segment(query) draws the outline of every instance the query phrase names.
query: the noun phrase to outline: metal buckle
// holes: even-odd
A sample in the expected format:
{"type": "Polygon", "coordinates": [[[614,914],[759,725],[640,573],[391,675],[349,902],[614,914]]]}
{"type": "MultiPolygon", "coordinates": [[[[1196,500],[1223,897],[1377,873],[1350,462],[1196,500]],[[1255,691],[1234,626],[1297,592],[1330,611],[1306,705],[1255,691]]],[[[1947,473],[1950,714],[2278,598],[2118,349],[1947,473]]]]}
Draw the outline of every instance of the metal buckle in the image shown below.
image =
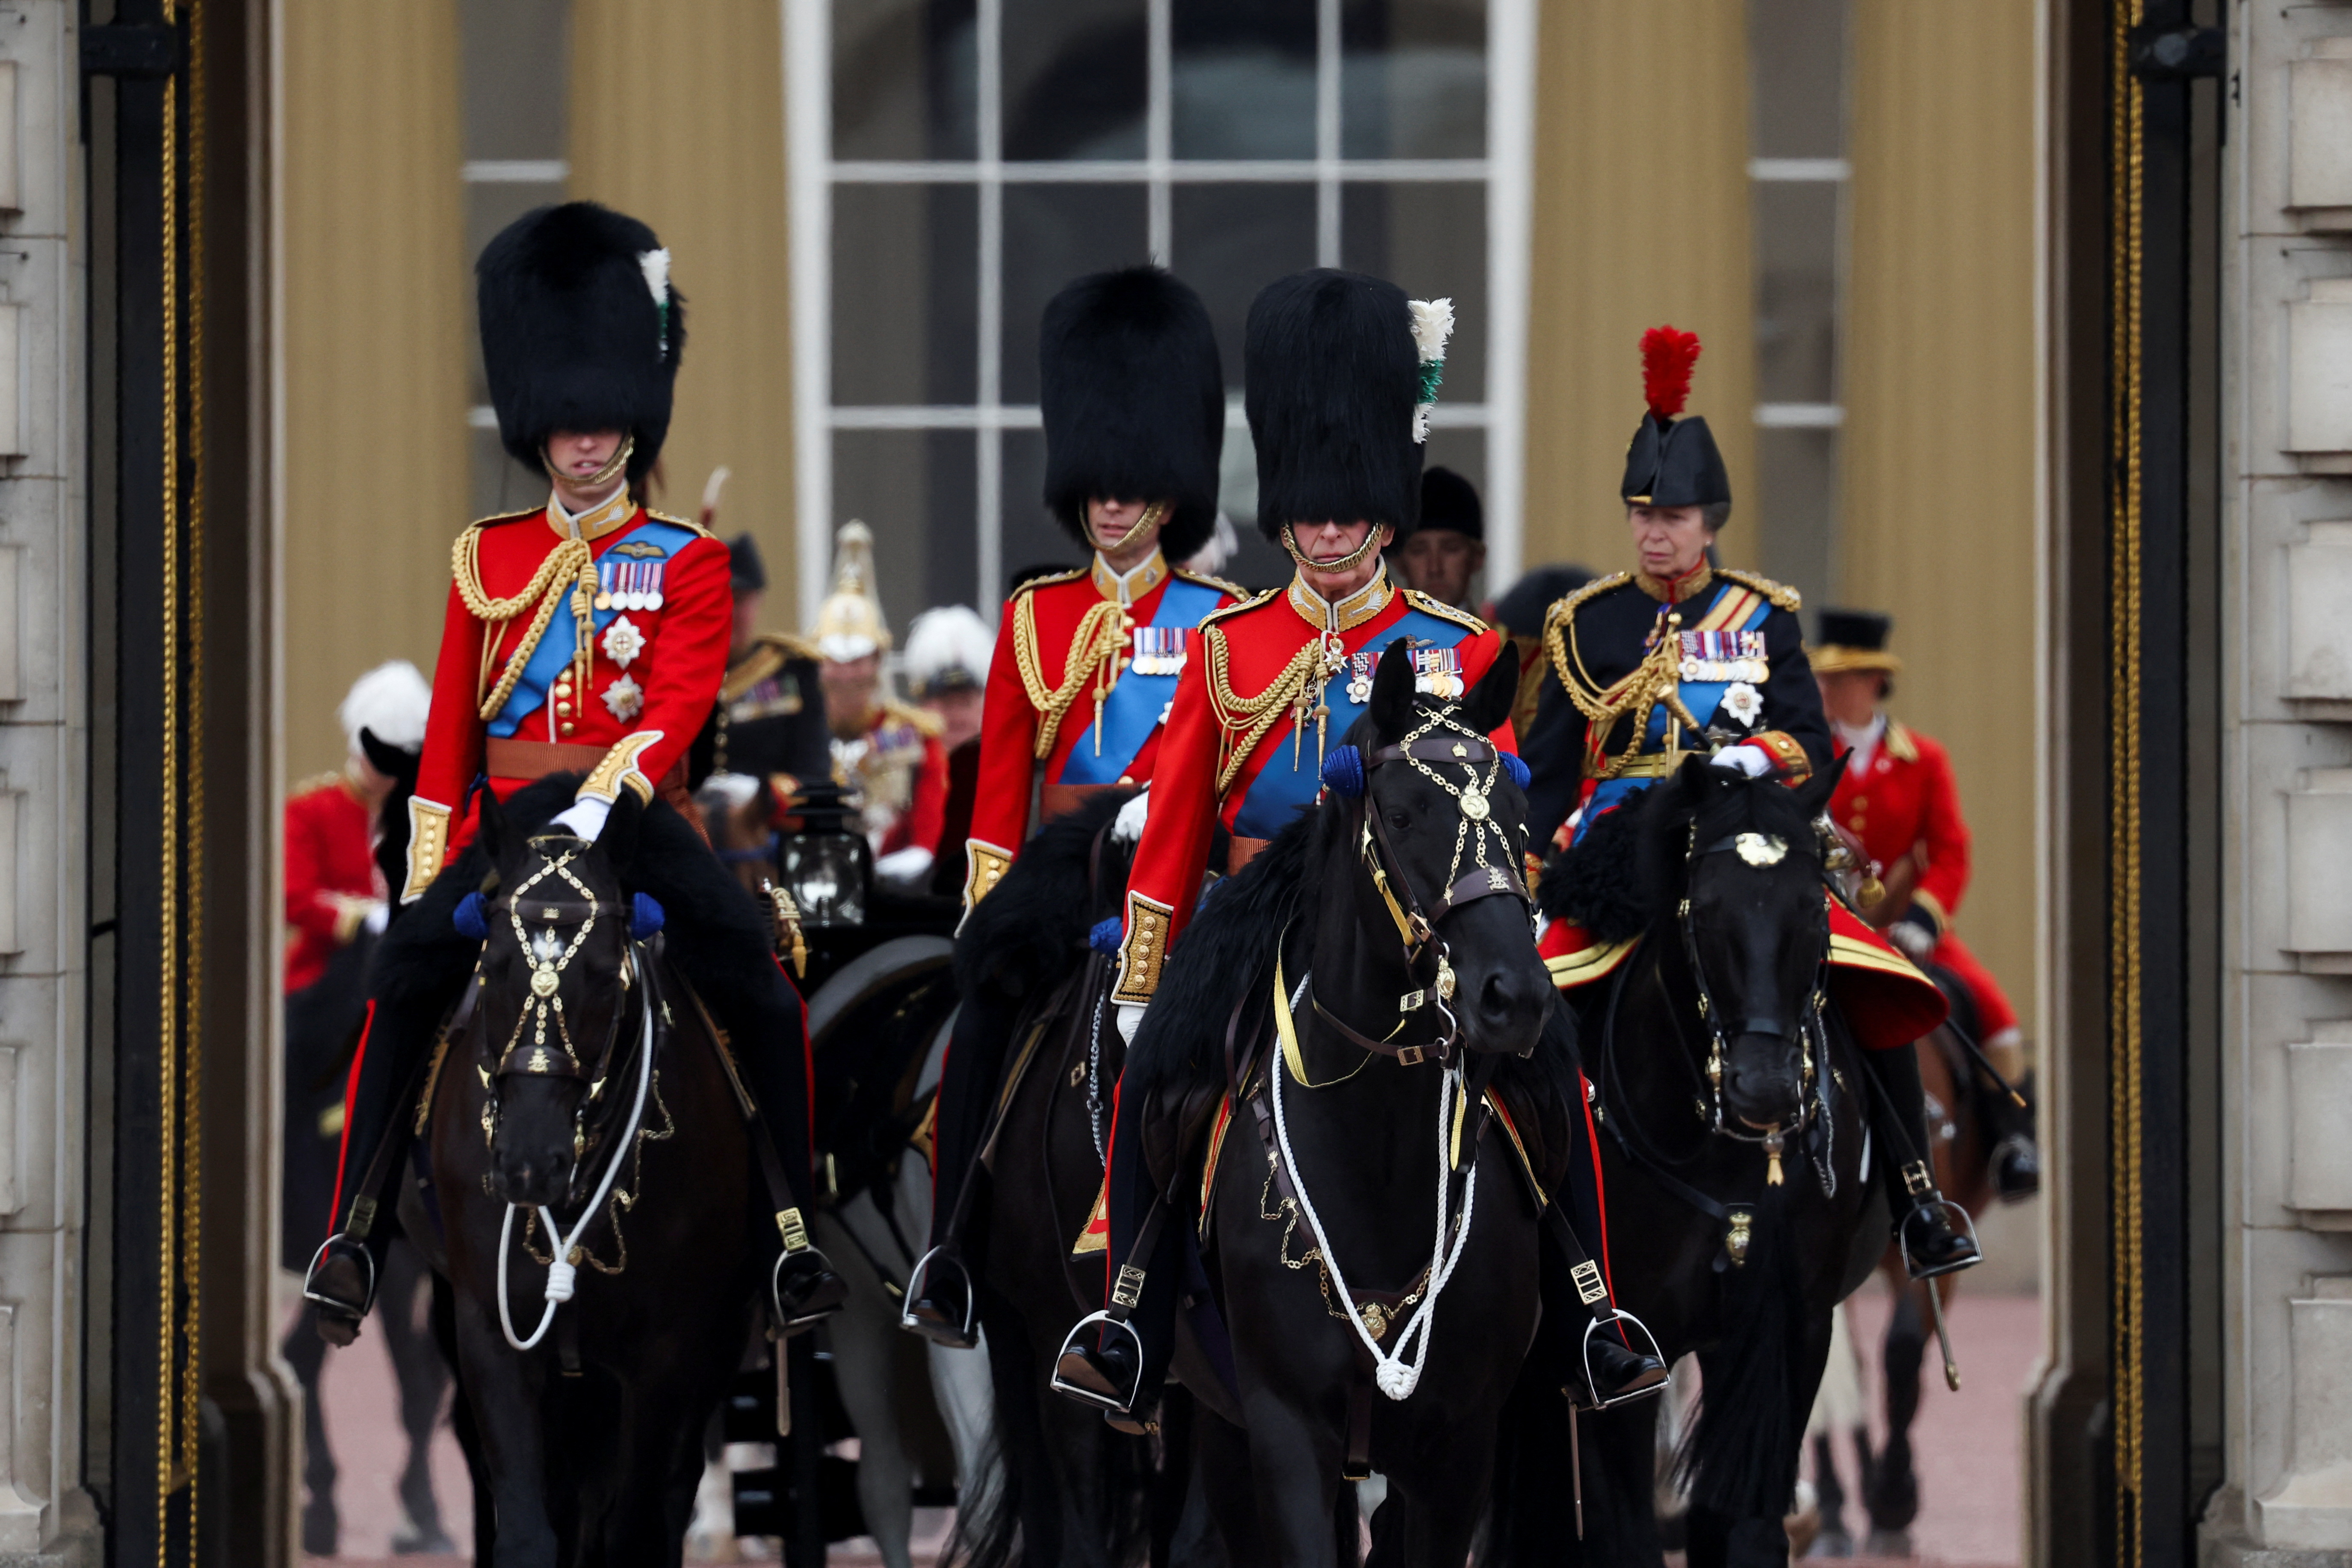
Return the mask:
{"type": "Polygon", "coordinates": [[[789,1254],[807,1250],[811,1246],[805,1224],[799,1209],[795,1207],[776,1212],[775,1218],[785,1252],[789,1254]]]}
{"type": "Polygon", "coordinates": [[[1607,1299],[1608,1292],[1597,1263],[1588,1259],[1575,1265],[1571,1269],[1571,1277],[1582,1303],[1589,1306],[1607,1299]]]}
{"type": "Polygon", "coordinates": [[[1653,1334],[1642,1321],[1629,1311],[1616,1310],[1604,1316],[1596,1315],[1587,1325],[1582,1345],[1585,1377],[1583,1394],[1596,1402],[1589,1408],[1604,1409],[1662,1394],[1673,1386],[1673,1374],[1653,1334]],[[1646,1351],[1628,1338],[1628,1346],[1666,1366],[1666,1374],[1658,1383],[1622,1395],[1601,1400],[1595,1390],[1591,1345],[1594,1335],[1606,1323],[1621,1326],[1629,1324],[1638,1332],[1646,1351]]]}
{"type": "Polygon", "coordinates": [[[1397,1059],[1402,1066],[1416,1066],[1427,1058],[1429,1048],[1418,1046],[1402,1047],[1397,1052],[1397,1059]]]}
{"type": "Polygon", "coordinates": [[[1138,1306],[1146,1277],[1146,1271],[1130,1264],[1121,1264],[1111,1295],[1111,1300],[1117,1306],[1130,1312],[1138,1306]]]}

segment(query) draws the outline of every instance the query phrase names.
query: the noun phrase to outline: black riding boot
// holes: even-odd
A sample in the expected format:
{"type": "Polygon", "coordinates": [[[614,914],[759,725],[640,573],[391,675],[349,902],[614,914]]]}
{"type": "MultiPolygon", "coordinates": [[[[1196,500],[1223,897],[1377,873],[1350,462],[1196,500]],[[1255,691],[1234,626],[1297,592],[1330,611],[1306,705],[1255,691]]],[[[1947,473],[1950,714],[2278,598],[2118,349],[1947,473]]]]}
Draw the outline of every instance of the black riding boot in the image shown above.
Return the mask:
{"type": "Polygon", "coordinates": [[[967,1195],[997,1096],[1016,1008],[1010,1000],[984,990],[962,999],[937,1091],[933,1140],[933,1201],[928,1248],[910,1279],[900,1326],[950,1348],[970,1348],[977,1343],[974,1277],[982,1260],[962,1241],[967,1195]]]}
{"type": "Polygon", "coordinates": [[[2032,1089],[2032,1075],[2029,1072],[2016,1087],[2028,1103],[2021,1106],[2000,1090],[1989,1090],[1984,1097],[1987,1122],[1993,1142],[1991,1163],[1997,1194],[2005,1203],[2021,1202],[2039,1192],[2040,1170],[2032,1089]]]}
{"type": "Polygon", "coordinates": [[[1860,1054],[1881,1093],[1874,1099],[1881,1152],[1877,1157],[1885,1177],[1895,1237],[1912,1279],[1923,1279],[1964,1269],[1982,1260],[1974,1235],[1952,1219],[1958,1210],[1936,1189],[1932,1166],[1920,1152],[1926,1147],[1925,1094],[1914,1046],[1895,1048],[1864,1050],[1860,1054]]]}
{"type": "Polygon", "coordinates": [[[1605,1254],[1596,1260],[1582,1238],[1606,1238],[1603,1195],[1581,1109],[1572,1111],[1576,1126],[1564,1190],[1556,1195],[1556,1216],[1547,1215],[1539,1245],[1539,1289],[1544,1310],[1538,1342],[1556,1387],[1590,1407],[1600,1408],[1664,1391],[1670,1374],[1644,1325],[1614,1309],[1605,1254]]]}
{"type": "Polygon", "coordinates": [[[1106,1190],[1108,1307],[1081,1320],[1066,1336],[1051,1383],[1055,1392],[1103,1409],[1110,1426],[1133,1434],[1150,1430],[1155,1423],[1160,1394],[1172,1356],[1181,1242],[1167,1207],[1155,1202],[1139,1130],[1141,1096],[1119,1095],[1116,1103],[1106,1190]]]}
{"type": "Polygon", "coordinates": [[[478,887],[488,868],[480,849],[469,847],[384,933],[372,969],[369,1014],[345,1107],[345,1134],[331,1232],[311,1260],[304,1286],[320,1337],[336,1346],[352,1343],[372,1304],[393,1225],[391,1215],[380,1211],[392,1184],[383,1179],[367,1191],[367,1175],[377,1169],[379,1152],[390,1162],[407,1134],[405,1090],[425,1063],[442,1020],[462,994],[481,944],[457,931],[452,919],[458,901],[478,887]]]}
{"type": "Polygon", "coordinates": [[[645,814],[629,885],[655,898],[664,908],[664,952],[729,1037],[731,1054],[759,1110],[753,1136],[768,1136],[782,1167],[793,1199],[773,1215],[782,1245],[771,1275],[771,1306],[777,1325],[787,1333],[800,1332],[841,1309],[847,1287],[808,1237],[807,1221],[814,1194],[812,1152],[810,1061],[803,1004],[772,950],[770,919],[680,815],[656,803],[645,814]]]}

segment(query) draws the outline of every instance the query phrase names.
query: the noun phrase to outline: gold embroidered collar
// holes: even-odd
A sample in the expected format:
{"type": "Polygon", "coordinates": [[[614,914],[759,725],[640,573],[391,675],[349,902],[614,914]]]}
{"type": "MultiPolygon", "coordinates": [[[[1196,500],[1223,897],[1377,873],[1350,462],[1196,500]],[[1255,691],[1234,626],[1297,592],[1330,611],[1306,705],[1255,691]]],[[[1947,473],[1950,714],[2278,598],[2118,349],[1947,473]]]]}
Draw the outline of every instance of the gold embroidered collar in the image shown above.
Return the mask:
{"type": "Polygon", "coordinates": [[[558,498],[551,493],[545,515],[549,526],[560,540],[573,537],[575,528],[580,538],[593,542],[616,531],[635,515],[636,504],[625,484],[605,501],[578,515],[568,513],[558,498]]]}
{"type": "Polygon", "coordinates": [[[1161,553],[1156,547],[1146,560],[1123,575],[1116,572],[1098,552],[1093,556],[1091,571],[1092,582],[1103,597],[1110,602],[1131,605],[1142,598],[1166,580],[1170,571],[1161,553]]]}
{"type": "Polygon", "coordinates": [[[1695,569],[1680,577],[1671,580],[1662,580],[1637,570],[1634,574],[1634,580],[1643,592],[1655,601],[1669,605],[1685,603],[1695,598],[1712,585],[1715,576],[1713,569],[1703,558],[1695,569]]]}
{"type": "Polygon", "coordinates": [[[1336,604],[1327,600],[1306,584],[1302,573],[1295,573],[1286,596],[1292,608],[1318,631],[1344,633],[1374,618],[1386,608],[1393,592],[1387,579],[1384,563],[1365,586],[1336,604]]]}

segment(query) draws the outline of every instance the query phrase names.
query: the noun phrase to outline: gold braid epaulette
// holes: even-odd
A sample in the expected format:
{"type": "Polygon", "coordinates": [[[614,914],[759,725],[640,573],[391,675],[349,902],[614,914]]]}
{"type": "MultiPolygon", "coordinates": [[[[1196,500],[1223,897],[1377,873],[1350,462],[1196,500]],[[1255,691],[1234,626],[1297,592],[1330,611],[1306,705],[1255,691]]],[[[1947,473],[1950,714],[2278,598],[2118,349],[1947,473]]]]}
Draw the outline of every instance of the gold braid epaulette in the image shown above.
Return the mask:
{"type": "Polygon", "coordinates": [[[1264,690],[1253,697],[1242,698],[1232,688],[1226,640],[1222,627],[1212,624],[1230,612],[1222,612],[1203,621],[1201,633],[1208,658],[1208,689],[1219,725],[1220,745],[1216,788],[1221,798],[1255,747],[1296,702],[1321,668],[1319,637],[1305,643],[1264,690]]]}
{"type": "Polygon", "coordinates": [[[597,574],[590,542],[576,537],[558,542],[520,594],[506,599],[492,598],[481,585],[478,563],[478,542],[484,524],[477,522],[461,533],[452,549],[453,581],[467,611],[490,628],[485,634],[477,695],[482,690],[502,627],[537,600],[531,620],[497,683],[480,703],[479,717],[486,721],[495,718],[508,700],[567,591],[576,585],[582,590],[572,597],[577,640],[573,661],[577,686],[584,692],[588,682],[586,667],[597,574]]]}
{"type": "Polygon", "coordinates": [[[1728,579],[1767,598],[1775,607],[1794,614],[1801,609],[1801,595],[1799,590],[1753,572],[1738,569],[1718,567],[1715,569],[1717,575],[1728,579]]]}
{"type": "Polygon", "coordinates": [[[1572,642],[1574,612],[1586,601],[1631,581],[1631,574],[1621,573],[1594,580],[1553,605],[1547,616],[1543,636],[1546,653],[1565,691],[1588,723],[1587,763],[1602,757],[1608,736],[1619,719],[1630,712],[1634,718],[1632,738],[1624,753],[1610,761],[1595,777],[1612,778],[1640,751],[1652,712],[1663,701],[1677,720],[1696,733],[1702,727],[1679,698],[1680,650],[1678,640],[1662,637],[1630,674],[1605,689],[1587,672],[1572,642]]]}
{"type": "Polygon", "coordinates": [[[1441,601],[1418,590],[1408,587],[1402,590],[1410,605],[1435,618],[1449,621],[1475,634],[1486,632],[1490,629],[1486,622],[1474,614],[1441,601]]]}
{"type": "Polygon", "coordinates": [[[1090,607],[1079,624],[1068,651],[1062,684],[1057,688],[1047,688],[1039,667],[1033,595],[1023,591],[1014,596],[1013,634],[1017,666],[1027,697],[1039,716],[1033,756],[1042,762],[1051,754],[1061,722],[1085,686],[1107,658],[1115,658],[1126,645],[1119,604],[1105,599],[1090,607]]]}

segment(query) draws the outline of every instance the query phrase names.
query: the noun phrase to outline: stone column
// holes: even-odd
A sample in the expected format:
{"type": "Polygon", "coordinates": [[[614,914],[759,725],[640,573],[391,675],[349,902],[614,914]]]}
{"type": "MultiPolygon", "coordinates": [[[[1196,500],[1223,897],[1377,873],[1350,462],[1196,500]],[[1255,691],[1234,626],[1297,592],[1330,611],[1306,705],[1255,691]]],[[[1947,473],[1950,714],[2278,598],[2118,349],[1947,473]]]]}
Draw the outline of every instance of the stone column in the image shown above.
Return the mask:
{"type": "Polygon", "coordinates": [[[1891,612],[1905,664],[1894,710],[1948,747],[1974,841],[1974,874],[1960,927],[2032,1028],[2036,974],[2035,725],[2037,696],[2036,240],[2036,7],[2032,0],[1990,0],[1957,10],[1897,0],[1855,0],[1853,13],[1851,256],[1843,347],[1843,462],[1836,586],[1840,601],[1891,612]]]}
{"type": "Polygon", "coordinates": [[[405,0],[394,6],[301,4],[284,6],[281,92],[284,551],[284,765],[292,777],[341,766],[345,748],[334,710],[354,678],[385,658],[408,657],[430,676],[449,585],[449,545],[470,520],[466,374],[475,325],[461,206],[458,29],[455,0],[405,0]]]}
{"type": "MultiPolygon", "coordinates": [[[[1544,8],[1538,40],[1528,351],[1524,561],[1529,565],[1570,559],[1602,572],[1625,566],[1630,553],[1619,496],[1626,443],[1643,411],[1638,339],[1646,328],[1670,322],[1704,339],[1690,412],[1706,415],[1723,448],[1736,495],[1756,495],[1752,411],[1755,380],[1746,11],[1739,0],[1596,0],[1544,8]]],[[[1755,560],[1755,530],[1731,528],[1723,542],[1733,564],[1755,560]]]]}
{"type": "Polygon", "coordinates": [[[688,341],[654,505],[692,519],[709,472],[723,464],[731,473],[716,528],[725,537],[748,530],[757,537],[769,572],[768,624],[790,628],[795,579],[782,15],[775,0],[709,0],[695,8],[690,26],[667,8],[622,0],[576,0],[570,100],[571,195],[603,202],[646,221],[672,253],[674,282],[687,301],[688,341]]]}

